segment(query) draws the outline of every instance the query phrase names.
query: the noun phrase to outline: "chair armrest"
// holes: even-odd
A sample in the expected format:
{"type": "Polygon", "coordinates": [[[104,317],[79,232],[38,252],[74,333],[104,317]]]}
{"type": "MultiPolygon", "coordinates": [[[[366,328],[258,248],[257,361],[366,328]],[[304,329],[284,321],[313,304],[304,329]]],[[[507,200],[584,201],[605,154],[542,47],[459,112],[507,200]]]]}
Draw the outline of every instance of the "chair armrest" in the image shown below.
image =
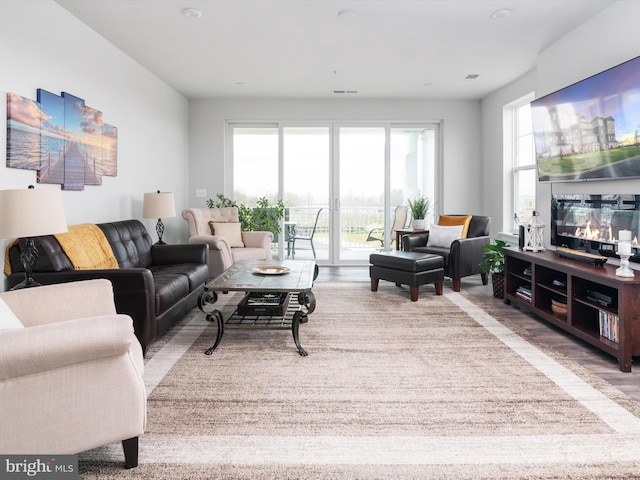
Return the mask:
{"type": "Polygon", "coordinates": [[[451,246],[451,251],[449,259],[450,265],[450,269],[456,278],[482,272],[478,267],[485,252],[484,245],[490,243],[490,236],[477,237],[455,240],[451,246]]]}
{"type": "Polygon", "coordinates": [[[151,248],[152,261],[154,265],[165,265],[189,263],[207,264],[208,256],[208,249],[206,245],[200,244],[190,244],[186,245],[153,245],[151,248]]]}
{"type": "Polygon", "coordinates": [[[220,236],[212,235],[197,235],[189,237],[188,242],[190,244],[203,244],[207,245],[210,250],[219,251],[223,252],[229,256],[231,256],[230,246],[226,239],[220,236]]]}
{"type": "Polygon", "coordinates": [[[411,251],[414,247],[422,247],[427,245],[429,234],[427,231],[426,233],[410,234],[404,235],[402,238],[402,244],[403,250],[407,251],[411,251]]]}
{"type": "MultiPolygon", "coordinates": [[[[116,311],[122,314],[126,314],[132,317],[136,334],[141,343],[145,346],[154,338],[154,324],[147,319],[155,317],[155,285],[151,271],[146,268],[132,268],[128,269],[73,270],[58,272],[42,272],[34,273],[33,276],[36,281],[45,285],[65,283],[98,278],[110,280],[112,284],[116,311]]],[[[24,277],[13,273],[9,278],[10,283],[19,283],[24,277]]],[[[33,312],[30,316],[37,316],[39,312],[33,312]]],[[[72,318],[78,318],[83,315],[77,315],[72,318]]],[[[44,322],[34,321],[34,324],[44,322]]]]}
{"type": "Polygon", "coordinates": [[[0,336],[0,380],[4,380],[38,373],[92,360],[126,353],[135,339],[130,316],[116,314],[77,319],[2,332],[0,336]]]}
{"type": "Polygon", "coordinates": [[[245,244],[245,247],[256,248],[260,248],[269,249],[270,245],[274,238],[273,232],[267,231],[243,231],[242,234],[243,243],[245,244]]]}
{"type": "Polygon", "coordinates": [[[112,284],[109,280],[95,278],[77,282],[69,281],[62,284],[59,280],[53,284],[31,289],[22,289],[0,293],[1,297],[26,327],[59,322],[93,316],[116,314],[114,303],[114,292],[112,284]]]}

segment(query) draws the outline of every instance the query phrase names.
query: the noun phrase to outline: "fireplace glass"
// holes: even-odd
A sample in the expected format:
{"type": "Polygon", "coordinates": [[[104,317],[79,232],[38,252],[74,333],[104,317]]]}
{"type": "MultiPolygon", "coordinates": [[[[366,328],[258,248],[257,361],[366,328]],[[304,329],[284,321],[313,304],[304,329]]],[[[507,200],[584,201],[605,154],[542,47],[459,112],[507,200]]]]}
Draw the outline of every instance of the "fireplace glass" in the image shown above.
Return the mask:
{"type": "Polygon", "coordinates": [[[640,262],[640,251],[638,246],[640,210],[640,195],[621,195],[617,194],[603,195],[571,194],[556,194],[552,196],[551,211],[552,226],[551,231],[551,244],[605,256],[616,256],[615,252],[620,230],[630,230],[632,241],[632,254],[631,261],[640,262]]]}

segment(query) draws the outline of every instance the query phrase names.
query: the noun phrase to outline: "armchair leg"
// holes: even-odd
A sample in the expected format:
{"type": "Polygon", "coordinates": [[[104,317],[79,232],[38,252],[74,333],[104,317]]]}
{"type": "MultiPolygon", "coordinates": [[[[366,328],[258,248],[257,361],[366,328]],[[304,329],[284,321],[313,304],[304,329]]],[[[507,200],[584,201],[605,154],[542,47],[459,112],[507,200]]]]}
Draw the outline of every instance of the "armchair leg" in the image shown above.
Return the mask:
{"type": "Polygon", "coordinates": [[[488,283],[488,276],[487,272],[482,272],[481,275],[482,283],[483,285],[487,285],[488,283]]]}
{"type": "Polygon", "coordinates": [[[456,292],[460,292],[461,286],[461,279],[459,278],[453,278],[452,281],[453,291],[456,292]]]}
{"type": "Polygon", "coordinates": [[[138,463],[139,443],[139,437],[133,437],[122,441],[125,459],[125,468],[128,469],[137,467],[138,463]]]}

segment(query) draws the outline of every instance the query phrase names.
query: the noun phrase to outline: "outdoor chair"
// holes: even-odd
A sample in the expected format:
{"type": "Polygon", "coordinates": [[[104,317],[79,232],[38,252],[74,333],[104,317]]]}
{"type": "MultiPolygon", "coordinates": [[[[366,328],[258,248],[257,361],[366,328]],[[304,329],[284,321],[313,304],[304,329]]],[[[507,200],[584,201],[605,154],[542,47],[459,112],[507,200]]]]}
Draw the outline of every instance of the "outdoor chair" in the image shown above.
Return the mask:
{"type": "MultiPolygon", "coordinates": [[[[390,235],[390,243],[392,246],[395,236],[397,230],[405,228],[409,222],[410,218],[408,206],[403,205],[398,205],[395,209],[394,218],[390,235]]],[[[376,241],[380,242],[380,250],[384,250],[385,244],[384,245],[385,236],[383,227],[374,227],[369,232],[366,241],[376,241]]]]}
{"type": "Polygon", "coordinates": [[[292,236],[290,237],[291,247],[291,258],[295,258],[296,247],[296,243],[302,241],[308,241],[312,250],[314,259],[316,258],[316,254],[314,242],[314,238],[317,228],[319,218],[323,208],[321,208],[316,212],[315,220],[312,226],[296,226],[292,236]]]}

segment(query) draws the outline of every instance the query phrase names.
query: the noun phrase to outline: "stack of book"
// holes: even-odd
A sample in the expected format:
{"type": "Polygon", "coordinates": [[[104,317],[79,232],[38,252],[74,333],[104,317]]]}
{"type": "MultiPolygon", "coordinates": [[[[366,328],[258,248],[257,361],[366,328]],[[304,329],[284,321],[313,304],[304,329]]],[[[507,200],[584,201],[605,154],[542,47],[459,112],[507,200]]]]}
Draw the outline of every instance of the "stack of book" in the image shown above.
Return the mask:
{"type": "Polygon", "coordinates": [[[527,286],[522,285],[517,288],[516,292],[516,296],[530,303],[532,302],[531,289],[527,286]]]}
{"type": "Polygon", "coordinates": [[[618,315],[605,311],[599,309],[599,327],[600,335],[605,338],[618,344],[619,335],[618,337],[618,315]]]}

